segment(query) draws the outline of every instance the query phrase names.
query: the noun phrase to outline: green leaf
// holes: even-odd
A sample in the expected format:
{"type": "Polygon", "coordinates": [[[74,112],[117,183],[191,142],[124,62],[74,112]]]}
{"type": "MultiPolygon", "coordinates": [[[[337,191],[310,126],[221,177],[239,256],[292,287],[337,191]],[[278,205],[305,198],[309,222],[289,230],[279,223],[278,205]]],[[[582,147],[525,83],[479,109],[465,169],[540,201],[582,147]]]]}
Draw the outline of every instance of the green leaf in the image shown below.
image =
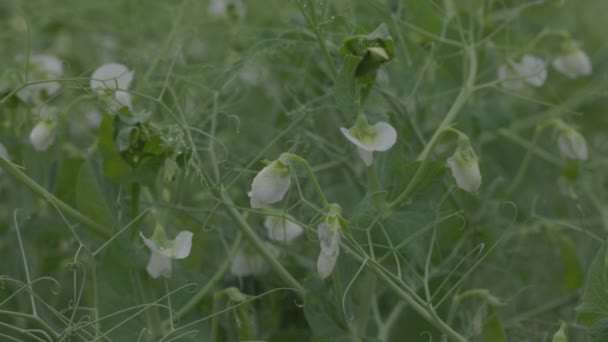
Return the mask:
{"type": "Polygon", "coordinates": [[[355,55],[348,55],[344,57],[344,63],[337,77],[335,86],[334,87],[334,94],[338,108],[344,113],[356,115],[358,106],[357,103],[357,90],[355,76],[356,69],[363,58],[355,55]]]}
{"type": "Polygon", "coordinates": [[[331,284],[323,282],[317,279],[310,279],[305,283],[306,293],[304,299],[304,305],[303,307],[305,316],[311,328],[315,335],[323,340],[342,341],[347,339],[348,334],[345,328],[346,324],[338,319],[339,315],[336,311],[336,301],[334,292],[331,284]]]}
{"type": "Polygon", "coordinates": [[[560,254],[564,274],[563,274],[565,286],[570,290],[576,290],[582,286],[583,276],[577,252],[576,246],[572,240],[567,234],[559,233],[555,238],[560,254]]]}
{"type": "Polygon", "coordinates": [[[55,183],[55,189],[54,194],[67,203],[74,206],[76,202],[76,192],[77,188],[76,183],[81,166],[85,159],[78,157],[74,157],[72,158],[66,158],[61,160],[59,166],[55,183]]]}
{"type": "Polygon", "coordinates": [[[116,117],[111,115],[105,115],[103,117],[98,135],[98,144],[103,160],[103,167],[104,175],[109,179],[116,182],[127,182],[131,178],[132,168],[121,156],[115,144],[114,129],[114,122],[116,117]]]}
{"type": "Polygon", "coordinates": [[[488,306],[488,313],[489,318],[484,322],[482,330],[482,342],[506,342],[507,338],[503,328],[499,316],[495,312],[492,306],[488,306]]]}
{"type": "Polygon", "coordinates": [[[604,342],[608,340],[608,317],[604,317],[596,322],[590,327],[589,332],[589,333],[593,339],[593,341],[600,342],[604,342]]]}
{"type": "Polygon", "coordinates": [[[361,89],[360,96],[360,102],[364,102],[372,88],[375,81],[378,69],[383,64],[393,59],[395,52],[394,43],[387,26],[383,23],[378,28],[368,35],[358,35],[345,38],[341,51],[345,56],[345,66],[349,63],[354,63],[346,60],[348,56],[356,56],[361,58],[354,73],[356,82],[361,89]]]}
{"type": "Polygon", "coordinates": [[[433,185],[438,184],[438,181],[442,178],[446,168],[444,164],[431,160],[424,161],[418,161],[406,164],[401,163],[397,165],[390,171],[392,175],[397,174],[402,176],[396,178],[396,180],[400,182],[393,187],[398,195],[400,193],[409,185],[410,182],[414,182],[413,187],[410,191],[410,198],[417,193],[423,192],[433,185]],[[419,173],[418,172],[419,167],[424,167],[419,173]],[[413,177],[418,173],[417,180],[413,177]]]}
{"type": "Polygon", "coordinates": [[[608,317],[608,272],[607,263],[608,255],[604,244],[598,252],[589,269],[587,276],[587,280],[582,298],[582,302],[576,309],[579,314],[579,318],[582,324],[590,326],[601,320],[605,321],[608,317]]]}
{"type": "Polygon", "coordinates": [[[76,204],[76,208],[84,214],[100,224],[109,227],[114,223],[112,219],[114,215],[107,202],[94,170],[92,166],[91,162],[87,161],[82,164],[78,173],[75,196],[76,204]]]}

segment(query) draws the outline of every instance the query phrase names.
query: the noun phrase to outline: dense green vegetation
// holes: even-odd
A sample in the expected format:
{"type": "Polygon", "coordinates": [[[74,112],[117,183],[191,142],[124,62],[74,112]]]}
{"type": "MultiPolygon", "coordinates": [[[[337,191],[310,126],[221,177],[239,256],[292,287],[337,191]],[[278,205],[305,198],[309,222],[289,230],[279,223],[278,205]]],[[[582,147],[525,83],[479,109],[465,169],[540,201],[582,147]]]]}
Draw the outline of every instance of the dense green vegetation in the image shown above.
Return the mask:
{"type": "Polygon", "coordinates": [[[179,0],[3,0],[0,7],[0,341],[482,341],[608,341],[608,252],[604,246],[608,224],[608,134],[606,1],[430,0],[179,0]]]}

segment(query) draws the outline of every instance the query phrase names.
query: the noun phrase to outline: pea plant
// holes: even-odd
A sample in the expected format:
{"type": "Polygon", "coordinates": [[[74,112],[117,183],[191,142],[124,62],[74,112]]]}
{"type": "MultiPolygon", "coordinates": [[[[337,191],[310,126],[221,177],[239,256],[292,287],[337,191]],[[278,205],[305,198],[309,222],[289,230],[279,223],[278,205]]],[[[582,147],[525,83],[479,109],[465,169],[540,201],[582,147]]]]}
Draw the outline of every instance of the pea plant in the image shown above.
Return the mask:
{"type": "Polygon", "coordinates": [[[604,244],[608,222],[608,136],[605,16],[608,6],[605,0],[426,0],[208,0],[150,1],[128,0],[7,0],[0,3],[0,299],[0,341],[546,341],[608,341],[608,251],[604,244]]]}

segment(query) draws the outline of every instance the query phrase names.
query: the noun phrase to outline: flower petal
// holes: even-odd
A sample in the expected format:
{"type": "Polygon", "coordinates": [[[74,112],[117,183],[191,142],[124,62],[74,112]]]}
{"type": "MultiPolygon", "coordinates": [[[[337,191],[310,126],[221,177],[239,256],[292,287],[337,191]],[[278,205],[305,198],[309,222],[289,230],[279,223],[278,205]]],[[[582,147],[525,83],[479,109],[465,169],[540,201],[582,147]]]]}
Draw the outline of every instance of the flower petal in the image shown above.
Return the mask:
{"type": "Polygon", "coordinates": [[[62,61],[58,58],[54,56],[50,55],[35,55],[30,58],[31,64],[36,64],[40,70],[48,74],[49,78],[57,78],[63,75],[63,65],[62,61]]]}
{"type": "Polygon", "coordinates": [[[373,130],[375,130],[377,134],[373,146],[373,151],[385,151],[391,148],[395,144],[397,137],[397,133],[395,129],[389,124],[385,122],[378,122],[372,126],[371,126],[373,130]]]}
{"type": "Polygon", "coordinates": [[[475,192],[480,186],[482,181],[478,161],[466,161],[464,160],[456,154],[447,160],[448,165],[457,184],[460,188],[468,192],[475,192]]]}
{"type": "Polygon", "coordinates": [[[321,278],[324,279],[328,277],[331,273],[336,264],[339,253],[339,249],[335,254],[329,255],[322,252],[319,255],[317,262],[317,271],[321,278]]]}
{"type": "Polygon", "coordinates": [[[149,274],[154,278],[158,278],[161,274],[168,279],[171,275],[172,269],[171,260],[170,258],[160,254],[152,252],[150,258],[149,262],[146,269],[149,274]]]}
{"type": "Polygon", "coordinates": [[[140,236],[146,245],[152,252],[160,254],[161,252],[160,248],[157,246],[154,240],[146,238],[143,234],[143,232],[140,232],[140,236]]]}
{"type": "Polygon", "coordinates": [[[359,147],[357,147],[357,150],[358,154],[363,161],[366,166],[370,166],[373,162],[373,152],[369,151],[366,150],[359,147]]]}
{"type": "Polygon", "coordinates": [[[519,75],[523,77],[526,82],[536,87],[539,87],[543,85],[547,77],[547,71],[545,63],[542,59],[529,55],[523,55],[521,62],[522,63],[516,64],[516,69],[519,75]]]}
{"type": "Polygon", "coordinates": [[[187,257],[190,253],[192,245],[192,241],[193,233],[189,231],[181,231],[171,243],[172,247],[172,257],[176,259],[183,259],[187,257]]]}
{"type": "Polygon", "coordinates": [[[252,183],[251,191],[248,194],[251,199],[251,204],[252,208],[258,208],[263,206],[263,204],[271,204],[281,201],[289,189],[291,182],[291,175],[289,170],[286,166],[281,166],[276,161],[265,167],[257,174],[252,183]]]}
{"type": "Polygon", "coordinates": [[[369,151],[373,151],[372,147],[365,144],[354,136],[349,129],[343,128],[345,127],[340,127],[340,130],[345,137],[352,143],[356,145],[358,147],[365,150],[369,151]]]}
{"type": "Polygon", "coordinates": [[[592,71],[592,67],[591,62],[589,58],[585,52],[581,50],[576,50],[574,52],[562,55],[554,59],[553,63],[553,67],[558,71],[568,77],[572,79],[582,76],[590,75],[592,71]]]}
{"type": "Polygon", "coordinates": [[[52,121],[45,120],[38,122],[32,130],[29,135],[29,139],[31,143],[35,150],[40,151],[46,151],[53,143],[55,139],[56,135],[56,122],[52,121]]]}
{"type": "Polygon", "coordinates": [[[128,70],[128,68],[124,65],[116,63],[109,63],[101,66],[95,70],[91,77],[90,87],[94,90],[98,90],[99,93],[103,93],[105,89],[121,89],[125,90],[128,89],[135,73],[128,70]]]}
{"type": "Polygon", "coordinates": [[[502,64],[498,69],[498,77],[501,82],[501,84],[504,89],[513,91],[520,90],[524,87],[524,83],[514,71],[510,65],[502,64]]]}
{"type": "Polygon", "coordinates": [[[294,222],[287,217],[279,217],[267,216],[265,219],[264,224],[266,228],[269,239],[276,241],[283,242],[288,244],[301,235],[304,231],[302,227],[298,224],[294,222]]]}
{"type": "Polygon", "coordinates": [[[571,159],[586,160],[588,157],[588,151],[586,141],[584,137],[579,133],[573,130],[568,131],[564,132],[558,137],[558,144],[561,152],[569,158],[571,159]]]}

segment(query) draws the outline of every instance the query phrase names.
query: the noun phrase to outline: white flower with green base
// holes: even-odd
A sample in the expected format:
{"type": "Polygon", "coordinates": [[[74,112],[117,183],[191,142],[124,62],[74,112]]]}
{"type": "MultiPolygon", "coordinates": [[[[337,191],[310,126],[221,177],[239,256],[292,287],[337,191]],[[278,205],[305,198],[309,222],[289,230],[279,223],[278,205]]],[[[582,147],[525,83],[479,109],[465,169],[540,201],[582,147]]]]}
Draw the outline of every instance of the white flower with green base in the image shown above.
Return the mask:
{"type": "Polygon", "coordinates": [[[519,63],[510,60],[498,68],[498,76],[504,89],[511,90],[518,90],[523,89],[526,83],[536,87],[540,87],[545,83],[547,76],[547,70],[546,63],[540,58],[530,55],[524,55],[519,63]]]}
{"type": "Polygon", "coordinates": [[[573,128],[564,124],[560,130],[558,138],[558,143],[560,151],[567,157],[571,159],[578,160],[586,160],[588,157],[588,152],[586,140],[580,133],[573,128]]]}
{"type": "Polygon", "coordinates": [[[357,146],[357,152],[367,167],[373,163],[373,152],[378,151],[387,151],[395,144],[397,137],[397,132],[391,125],[385,122],[378,122],[373,125],[369,125],[367,118],[363,115],[359,115],[354,126],[348,129],[341,127],[340,129],[343,135],[352,143],[357,146]]]}
{"type": "Polygon", "coordinates": [[[458,187],[468,192],[474,192],[480,187],[482,180],[480,172],[478,158],[470,143],[469,139],[464,134],[460,133],[458,146],[455,152],[447,161],[448,166],[451,170],[452,175],[455,180],[458,187]]]}
{"type": "Polygon", "coordinates": [[[146,238],[140,231],[140,236],[151,251],[150,259],[146,269],[152,278],[157,278],[161,275],[166,278],[170,278],[172,271],[172,259],[183,259],[189,256],[191,250],[193,233],[188,231],[180,231],[174,240],[168,240],[164,229],[161,225],[157,225],[151,238],[146,238]]]}
{"type": "Polygon", "coordinates": [[[91,76],[90,87],[95,92],[100,95],[105,95],[109,93],[111,95],[109,106],[111,110],[115,111],[125,106],[132,109],[131,96],[127,91],[129,88],[134,76],[134,72],[129,70],[125,65],[114,63],[109,63],[101,66],[96,69],[91,76]]]}
{"type": "Polygon", "coordinates": [[[262,208],[268,205],[281,201],[289,189],[291,182],[291,175],[287,160],[279,159],[271,162],[258,173],[254,178],[251,187],[251,191],[247,193],[250,198],[250,204],[252,208],[262,208]]]}
{"type": "Polygon", "coordinates": [[[335,204],[330,204],[328,213],[325,217],[324,221],[318,225],[317,229],[321,250],[317,262],[317,269],[318,273],[322,279],[327,278],[332,272],[336,264],[339,254],[340,240],[341,242],[340,233],[341,229],[340,216],[342,209],[339,205],[334,203],[335,204]]]}
{"type": "Polygon", "coordinates": [[[554,334],[552,338],[552,342],[568,342],[567,331],[567,325],[564,321],[560,321],[560,327],[558,331],[554,334]]]}
{"type": "Polygon", "coordinates": [[[42,120],[36,124],[32,130],[29,135],[29,139],[31,143],[35,150],[40,152],[45,151],[52,145],[56,137],[56,133],[57,123],[52,120],[42,120]]]}
{"type": "Polygon", "coordinates": [[[562,46],[562,51],[561,55],[555,58],[553,62],[553,66],[555,69],[569,78],[574,79],[583,76],[591,75],[592,67],[591,61],[587,54],[580,48],[579,44],[571,40],[563,43],[562,46]]]}
{"type": "Polygon", "coordinates": [[[269,239],[287,244],[289,244],[303,233],[304,229],[298,224],[289,216],[267,216],[264,221],[264,225],[267,230],[267,232],[269,239]]]}

